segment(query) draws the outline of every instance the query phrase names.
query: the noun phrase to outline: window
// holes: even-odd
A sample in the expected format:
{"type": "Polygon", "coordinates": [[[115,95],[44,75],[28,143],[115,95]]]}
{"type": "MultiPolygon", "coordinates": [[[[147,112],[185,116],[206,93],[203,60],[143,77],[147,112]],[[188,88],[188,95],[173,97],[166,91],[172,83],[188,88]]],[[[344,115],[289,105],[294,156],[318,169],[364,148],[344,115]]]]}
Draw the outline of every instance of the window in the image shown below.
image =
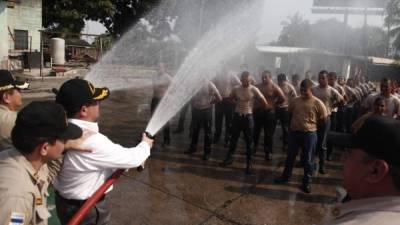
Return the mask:
{"type": "Polygon", "coordinates": [[[15,45],[14,45],[16,50],[27,50],[29,46],[28,45],[28,31],[26,30],[14,30],[15,40],[15,45]]]}

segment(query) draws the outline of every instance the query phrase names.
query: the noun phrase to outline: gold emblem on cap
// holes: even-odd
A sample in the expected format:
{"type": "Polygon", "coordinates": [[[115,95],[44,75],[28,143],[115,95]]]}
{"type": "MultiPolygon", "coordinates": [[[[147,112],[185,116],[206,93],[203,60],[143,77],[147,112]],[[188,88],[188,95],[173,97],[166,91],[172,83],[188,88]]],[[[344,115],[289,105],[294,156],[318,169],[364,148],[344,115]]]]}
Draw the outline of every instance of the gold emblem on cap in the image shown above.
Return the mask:
{"type": "Polygon", "coordinates": [[[103,89],[101,94],[98,96],[93,99],[95,100],[101,100],[108,96],[109,92],[108,89],[103,89]]]}

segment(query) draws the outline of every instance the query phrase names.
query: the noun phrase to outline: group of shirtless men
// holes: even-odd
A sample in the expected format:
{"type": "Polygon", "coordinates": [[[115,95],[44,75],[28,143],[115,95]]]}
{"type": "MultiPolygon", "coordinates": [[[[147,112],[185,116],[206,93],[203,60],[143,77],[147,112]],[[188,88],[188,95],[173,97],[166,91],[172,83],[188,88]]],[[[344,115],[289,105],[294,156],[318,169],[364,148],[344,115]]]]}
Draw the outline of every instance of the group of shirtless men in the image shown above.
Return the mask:
{"type": "MultiPolygon", "coordinates": [[[[322,70],[314,77],[309,70],[302,81],[298,73],[291,76],[291,83],[285,74],[281,73],[276,76],[276,81],[270,71],[263,71],[260,75],[261,81],[257,85],[255,80],[248,71],[244,71],[237,75],[225,71],[217,75],[215,79],[207,84],[193,97],[191,101],[181,112],[178,126],[174,133],[179,133],[183,131],[184,119],[187,109],[191,108],[192,115],[190,126],[191,144],[184,154],[192,154],[196,151],[200,129],[204,129],[204,149],[203,160],[209,160],[212,144],[219,144],[222,134],[222,125],[225,121],[225,129],[224,144],[229,150],[220,166],[228,166],[233,163],[236,146],[242,131],[246,145],[246,174],[252,174],[253,156],[258,148],[261,131],[265,131],[263,146],[266,161],[273,160],[274,140],[274,135],[277,124],[281,124],[282,132],[282,147],[287,153],[284,170],[281,176],[274,180],[278,183],[289,182],[296,157],[301,150],[301,159],[299,163],[304,167],[304,174],[302,190],[307,193],[311,192],[311,180],[314,170],[325,175],[325,161],[330,160],[333,147],[329,142],[327,135],[329,131],[345,132],[350,133],[355,129],[357,119],[374,114],[396,118],[400,110],[400,102],[394,82],[386,78],[381,80],[379,93],[371,82],[366,81],[360,70],[356,69],[355,74],[348,79],[333,72],[322,70]],[[215,121],[214,134],[212,136],[213,108],[214,104],[214,117],[215,121]],[[314,163],[316,156],[320,163],[314,163]]],[[[154,84],[154,95],[151,103],[153,112],[165,92],[171,79],[163,66],[156,78],[154,84]]],[[[163,146],[170,144],[169,124],[163,128],[164,138],[163,146]]]]}

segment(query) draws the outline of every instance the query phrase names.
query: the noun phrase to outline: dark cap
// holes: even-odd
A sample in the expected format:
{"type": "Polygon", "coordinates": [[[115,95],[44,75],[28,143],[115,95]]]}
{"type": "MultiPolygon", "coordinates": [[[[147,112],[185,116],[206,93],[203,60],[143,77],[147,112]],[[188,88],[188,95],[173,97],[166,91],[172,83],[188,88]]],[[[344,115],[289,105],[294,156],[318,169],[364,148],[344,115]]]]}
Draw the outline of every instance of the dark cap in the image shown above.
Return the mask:
{"type": "Polygon", "coordinates": [[[17,117],[13,131],[20,133],[24,136],[33,137],[49,137],[67,140],[70,139],[76,139],[82,136],[82,129],[72,123],[68,123],[66,115],[64,110],[62,106],[56,103],[48,101],[36,101],[29,104],[20,111],[17,115],[17,117]]]}
{"type": "Polygon", "coordinates": [[[400,165],[400,121],[394,119],[389,117],[374,115],[369,117],[355,134],[348,134],[332,132],[328,134],[328,140],[337,146],[348,148],[358,148],[364,151],[374,157],[384,160],[389,164],[394,165],[400,165]]]}
{"type": "Polygon", "coordinates": [[[102,88],[97,88],[92,85],[89,81],[82,79],[75,78],[64,82],[58,91],[55,91],[56,95],[56,102],[60,104],[64,107],[66,111],[71,111],[81,107],[86,104],[104,100],[110,95],[109,89],[104,87],[102,88]]]}
{"type": "Polygon", "coordinates": [[[15,80],[10,71],[6,70],[0,70],[0,91],[4,91],[12,89],[25,89],[29,88],[29,83],[15,80]]]}

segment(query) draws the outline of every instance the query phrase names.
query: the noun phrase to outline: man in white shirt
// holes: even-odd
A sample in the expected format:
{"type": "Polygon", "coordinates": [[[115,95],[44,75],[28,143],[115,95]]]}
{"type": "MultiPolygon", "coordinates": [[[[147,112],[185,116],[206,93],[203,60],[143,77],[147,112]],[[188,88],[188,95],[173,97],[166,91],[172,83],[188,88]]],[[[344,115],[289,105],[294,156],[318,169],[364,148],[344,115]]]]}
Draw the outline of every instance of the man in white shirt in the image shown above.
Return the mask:
{"type": "MultiPolygon", "coordinates": [[[[58,216],[62,224],[67,224],[68,222],[84,203],[106,180],[116,169],[125,168],[132,168],[139,167],[149,156],[153,141],[143,133],[142,141],[138,146],[131,148],[125,148],[118,144],[114,143],[104,135],[99,132],[99,128],[96,121],[99,117],[99,102],[105,99],[109,96],[109,90],[106,88],[95,88],[89,81],[78,79],[73,79],[64,83],[57,93],[56,102],[62,105],[66,111],[70,122],[80,127],[84,132],[80,147],[84,149],[91,150],[91,152],[66,152],[62,167],[58,176],[54,182],[54,186],[56,190],[56,204],[58,216]]],[[[89,212],[81,224],[109,224],[110,214],[107,207],[106,198],[104,196],[89,212]]],[[[106,192],[111,192],[112,187],[106,192]]]]}

